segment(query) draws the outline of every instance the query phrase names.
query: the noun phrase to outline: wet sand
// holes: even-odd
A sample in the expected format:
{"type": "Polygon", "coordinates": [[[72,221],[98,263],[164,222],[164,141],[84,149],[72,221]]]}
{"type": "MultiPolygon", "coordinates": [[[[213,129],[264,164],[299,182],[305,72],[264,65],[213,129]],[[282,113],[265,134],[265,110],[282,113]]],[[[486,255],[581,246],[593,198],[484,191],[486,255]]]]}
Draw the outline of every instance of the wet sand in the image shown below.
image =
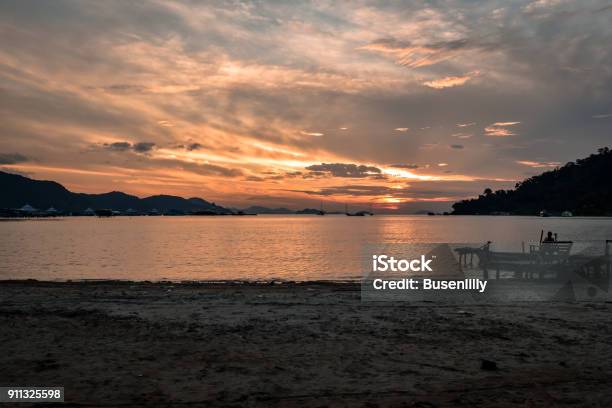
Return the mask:
{"type": "Polygon", "coordinates": [[[612,303],[526,302],[484,305],[456,305],[428,303],[361,303],[359,285],[318,283],[270,285],[225,283],[221,284],[188,284],[109,282],[49,283],[30,281],[0,282],[0,385],[65,386],[66,402],[86,406],[276,406],[281,407],[362,406],[367,407],[494,406],[612,406],[612,303]]]}

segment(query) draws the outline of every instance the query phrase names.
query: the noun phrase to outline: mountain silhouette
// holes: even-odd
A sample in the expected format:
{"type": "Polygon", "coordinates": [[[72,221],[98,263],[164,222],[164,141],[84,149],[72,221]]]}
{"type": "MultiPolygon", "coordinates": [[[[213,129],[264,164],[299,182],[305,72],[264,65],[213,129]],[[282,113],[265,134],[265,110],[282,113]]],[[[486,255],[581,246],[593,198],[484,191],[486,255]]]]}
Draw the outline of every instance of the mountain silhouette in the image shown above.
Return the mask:
{"type": "Polygon", "coordinates": [[[485,189],[484,193],[477,198],[458,202],[453,205],[453,214],[489,214],[499,212],[521,215],[534,215],[544,211],[551,214],[560,214],[569,210],[573,215],[592,216],[607,216],[612,215],[612,183],[609,178],[612,173],[612,151],[606,147],[586,158],[570,162],[559,168],[529,178],[521,182],[517,183],[514,190],[499,190],[494,192],[490,189],[485,189]]]}
{"type": "Polygon", "coordinates": [[[177,210],[182,211],[210,211],[218,213],[231,213],[230,210],[197,197],[186,199],[181,197],[168,195],[156,195],[143,198],[116,191],[100,194],[73,193],[57,182],[51,181],[34,180],[23,176],[0,171],[0,208],[19,208],[27,204],[40,209],[54,207],[61,211],[82,211],[88,208],[97,209],[109,209],[123,211],[130,209],[138,211],[150,211],[154,209],[161,211],[177,210]]]}

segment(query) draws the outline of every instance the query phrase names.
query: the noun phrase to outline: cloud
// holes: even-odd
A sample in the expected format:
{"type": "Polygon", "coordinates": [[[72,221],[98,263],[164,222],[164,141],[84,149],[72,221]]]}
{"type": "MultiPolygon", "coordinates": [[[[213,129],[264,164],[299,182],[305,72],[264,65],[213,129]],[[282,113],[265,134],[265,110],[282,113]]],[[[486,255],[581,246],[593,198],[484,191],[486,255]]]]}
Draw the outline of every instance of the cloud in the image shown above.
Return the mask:
{"type": "MultiPolygon", "coordinates": [[[[442,174],[436,163],[451,160],[448,152],[457,152],[451,163],[455,174],[516,180],[532,168],[516,163],[526,157],[567,158],[609,143],[609,127],[592,125],[606,122],[612,103],[612,70],[612,48],[601,46],[610,42],[608,1],[600,0],[563,6],[530,16],[523,11],[529,0],[506,4],[449,2],[339,3],[331,7],[325,2],[286,2],[273,7],[265,2],[234,3],[214,2],[110,2],[98,7],[89,2],[38,2],[35,13],[30,1],[0,2],[0,107],[3,123],[0,152],[19,152],[56,171],[36,171],[37,176],[55,179],[73,188],[88,186],[102,191],[121,187],[136,194],[166,193],[210,196],[220,202],[242,201],[247,196],[266,196],[279,187],[272,179],[242,186],[244,175],[260,176],[269,168],[281,175],[317,163],[420,163],[432,163],[429,171],[442,174]],[[522,135],[515,143],[470,144],[461,152],[449,150],[449,144],[470,137],[516,135],[522,135]],[[477,71],[487,73],[485,78],[435,92],[421,83],[444,87],[477,71]],[[150,151],[137,153],[134,147],[138,141],[158,144],[150,151]],[[391,126],[412,126],[408,133],[396,133],[391,126]],[[521,127],[495,120],[520,118],[521,127]],[[99,177],[89,171],[118,173],[117,177],[99,177]],[[59,173],[60,168],[70,168],[71,173],[59,173]],[[195,148],[196,140],[206,147],[195,148]],[[241,178],[224,179],[242,173],[241,178]]],[[[293,189],[316,190],[330,184],[331,171],[307,171],[285,182],[293,189]]],[[[374,183],[379,172],[368,177],[343,180],[374,183]]],[[[305,199],[293,193],[284,197],[288,201],[305,199]]],[[[530,8],[545,10],[545,1],[530,8]]]]}
{"type": "Polygon", "coordinates": [[[205,163],[163,158],[152,158],[148,156],[142,156],[149,159],[143,164],[151,169],[158,168],[178,168],[202,176],[235,177],[243,176],[244,172],[240,169],[227,167],[222,165],[210,163],[205,163]]]}
{"type": "Polygon", "coordinates": [[[496,122],[484,128],[486,137],[487,136],[502,137],[513,136],[517,134],[505,127],[516,125],[522,123],[517,121],[512,122],[496,122]]]}
{"type": "Polygon", "coordinates": [[[459,132],[461,133],[455,133],[450,136],[455,137],[456,137],[460,139],[468,139],[472,137],[473,135],[474,134],[467,133],[463,133],[459,132]]]}
{"type": "Polygon", "coordinates": [[[469,74],[464,76],[449,76],[438,79],[422,82],[425,86],[436,89],[442,89],[454,87],[463,85],[473,78],[476,74],[469,74]]]}
{"type": "Polygon", "coordinates": [[[366,45],[359,47],[359,49],[379,53],[379,54],[391,56],[398,64],[412,68],[418,68],[427,66],[437,64],[454,56],[462,50],[476,47],[468,39],[460,39],[449,41],[441,41],[433,43],[413,43],[409,41],[404,41],[393,38],[380,38],[366,45]]]}
{"type": "Polygon", "coordinates": [[[265,181],[266,179],[262,177],[256,176],[251,175],[251,176],[244,177],[246,181],[259,182],[265,181]]]}
{"type": "Polygon", "coordinates": [[[396,131],[402,132],[406,132],[410,129],[406,127],[399,127],[394,129],[396,131]]]}
{"type": "Polygon", "coordinates": [[[438,163],[437,166],[441,167],[445,167],[449,165],[448,164],[443,162],[442,163],[438,163]]]}
{"type": "Polygon", "coordinates": [[[132,147],[131,143],[127,142],[114,142],[112,143],[105,143],[104,146],[113,151],[126,151],[131,149],[132,147]]]}
{"type": "Polygon", "coordinates": [[[303,135],[310,136],[319,137],[324,136],[324,133],[316,132],[310,132],[302,131],[299,133],[303,135]]]}
{"type": "Polygon", "coordinates": [[[198,143],[191,143],[187,145],[186,148],[189,151],[194,151],[202,149],[204,147],[202,144],[198,143]]]}
{"type": "Polygon", "coordinates": [[[335,195],[350,196],[374,196],[385,195],[396,191],[396,190],[386,186],[372,185],[347,185],[345,186],[334,186],[321,188],[320,190],[307,190],[301,191],[313,195],[331,196],[335,195]]]}
{"type": "Polygon", "coordinates": [[[534,13],[544,11],[551,8],[567,3],[567,0],[537,0],[532,2],[522,7],[522,10],[527,13],[534,13]]]}
{"type": "Polygon", "coordinates": [[[133,145],[132,148],[135,152],[142,153],[148,152],[152,150],[155,146],[156,144],[152,142],[138,142],[133,145]]]}
{"type": "Polygon", "coordinates": [[[333,186],[323,187],[318,190],[303,190],[299,191],[310,195],[325,196],[341,196],[364,197],[374,197],[383,201],[390,198],[396,198],[401,201],[403,199],[433,199],[441,197],[464,197],[470,194],[470,191],[451,189],[441,189],[437,186],[433,188],[428,188],[424,186],[417,188],[407,185],[394,186],[378,185],[343,185],[341,186],[333,186]]]}
{"type": "Polygon", "coordinates": [[[603,114],[593,115],[592,118],[599,119],[603,119],[612,117],[612,113],[607,113],[609,114],[603,114]]]}
{"type": "Polygon", "coordinates": [[[419,166],[415,164],[403,164],[399,163],[401,164],[393,164],[389,165],[389,167],[407,169],[415,169],[419,168],[419,166]]]}
{"type": "Polygon", "coordinates": [[[367,178],[376,177],[374,178],[382,177],[382,169],[372,166],[343,163],[323,163],[318,165],[313,165],[306,167],[306,169],[316,174],[328,174],[334,177],[359,178],[367,178]]]}
{"type": "Polygon", "coordinates": [[[28,161],[27,157],[19,153],[0,153],[0,165],[9,165],[22,163],[28,161]]]}
{"type": "Polygon", "coordinates": [[[150,151],[157,145],[152,142],[138,142],[133,144],[129,142],[122,142],[104,143],[103,145],[107,150],[122,152],[131,150],[138,153],[145,153],[150,151]]]}
{"type": "Polygon", "coordinates": [[[536,161],[518,160],[520,161],[515,161],[519,164],[520,164],[534,168],[555,168],[561,165],[561,163],[559,162],[540,162],[536,161]]]}
{"type": "Polygon", "coordinates": [[[512,126],[513,125],[519,124],[522,122],[515,121],[513,122],[496,122],[491,125],[491,126],[498,127],[512,126]]]}

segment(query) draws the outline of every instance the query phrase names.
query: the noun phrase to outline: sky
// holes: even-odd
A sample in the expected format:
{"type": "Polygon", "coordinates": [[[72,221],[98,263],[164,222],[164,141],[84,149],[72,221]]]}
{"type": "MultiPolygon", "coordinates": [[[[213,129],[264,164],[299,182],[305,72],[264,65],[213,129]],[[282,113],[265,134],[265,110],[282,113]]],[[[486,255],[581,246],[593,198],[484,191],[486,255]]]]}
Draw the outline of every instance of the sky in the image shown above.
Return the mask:
{"type": "Polygon", "coordinates": [[[512,188],[516,182],[584,156],[612,142],[612,4],[608,1],[537,0],[533,1],[217,1],[53,1],[3,0],[0,4],[0,170],[61,182],[72,191],[96,193],[118,190],[137,195],[170,194],[187,197],[198,196],[222,205],[244,208],[252,205],[297,208],[322,204],[329,210],[370,206],[382,210],[448,209],[454,201],[478,195],[486,188],[512,188]]]}

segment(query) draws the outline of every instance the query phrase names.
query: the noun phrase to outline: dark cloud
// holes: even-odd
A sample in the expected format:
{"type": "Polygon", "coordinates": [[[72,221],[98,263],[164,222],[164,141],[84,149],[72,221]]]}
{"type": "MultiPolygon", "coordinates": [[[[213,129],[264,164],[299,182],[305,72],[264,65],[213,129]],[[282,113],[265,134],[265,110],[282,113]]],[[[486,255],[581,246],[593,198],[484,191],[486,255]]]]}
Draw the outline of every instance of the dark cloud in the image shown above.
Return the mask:
{"type": "Polygon", "coordinates": [[[453,149],[463,149],[464,147],[463,145],[457,144],[452,144],[449,146],[453,149]]]}
{"type": "Polygon", "coordinates": [[[305,168],[317,174],[328,174],[334,177],[361,178],[365,178],[378,177],[382,176],[382,172],[379,168],[372,166],[352,164],[353,163],[324,163],[317,165],[312,165],[305,168]]]}
{"type": "Polygon", "coordinates": [[[17,164],[22,163],[28,161],[27,157],[19,153],[0,153],[0,165],[6,165],[17,164]]]}
{"type": "Polygon", "coordinates": [[[203,148],[204,147],[202,144],[198,143],[191,143],[186,146],[186,149],[189,151],[199,150],[203,148]]]}
{"type": "Polygon", "coordinates": [[[131,149],[132,147],[131,143],[127,142],[114,142],[112,143],[105,143],[104,146],[113,151],[126,151],[131,149]]]}
{"type": "Polygon", "coordinates": [[[131,150],[138,153],[145,153],[150,151],[157,145],[152,142],[140,142],[132,144],[132,143],[123,141],[125,142],[121,142],[105,143],[103,146],[109,150],[114,151],[127,151],[131,150]]]}
{"type": "Polygon", "coordinates": [[[155,146],[155,143],[151,142],[138,142],[140,143],[135,143],[132,147],[132,148],[135,152],[142,153],[151,151],[155,146]]]}

